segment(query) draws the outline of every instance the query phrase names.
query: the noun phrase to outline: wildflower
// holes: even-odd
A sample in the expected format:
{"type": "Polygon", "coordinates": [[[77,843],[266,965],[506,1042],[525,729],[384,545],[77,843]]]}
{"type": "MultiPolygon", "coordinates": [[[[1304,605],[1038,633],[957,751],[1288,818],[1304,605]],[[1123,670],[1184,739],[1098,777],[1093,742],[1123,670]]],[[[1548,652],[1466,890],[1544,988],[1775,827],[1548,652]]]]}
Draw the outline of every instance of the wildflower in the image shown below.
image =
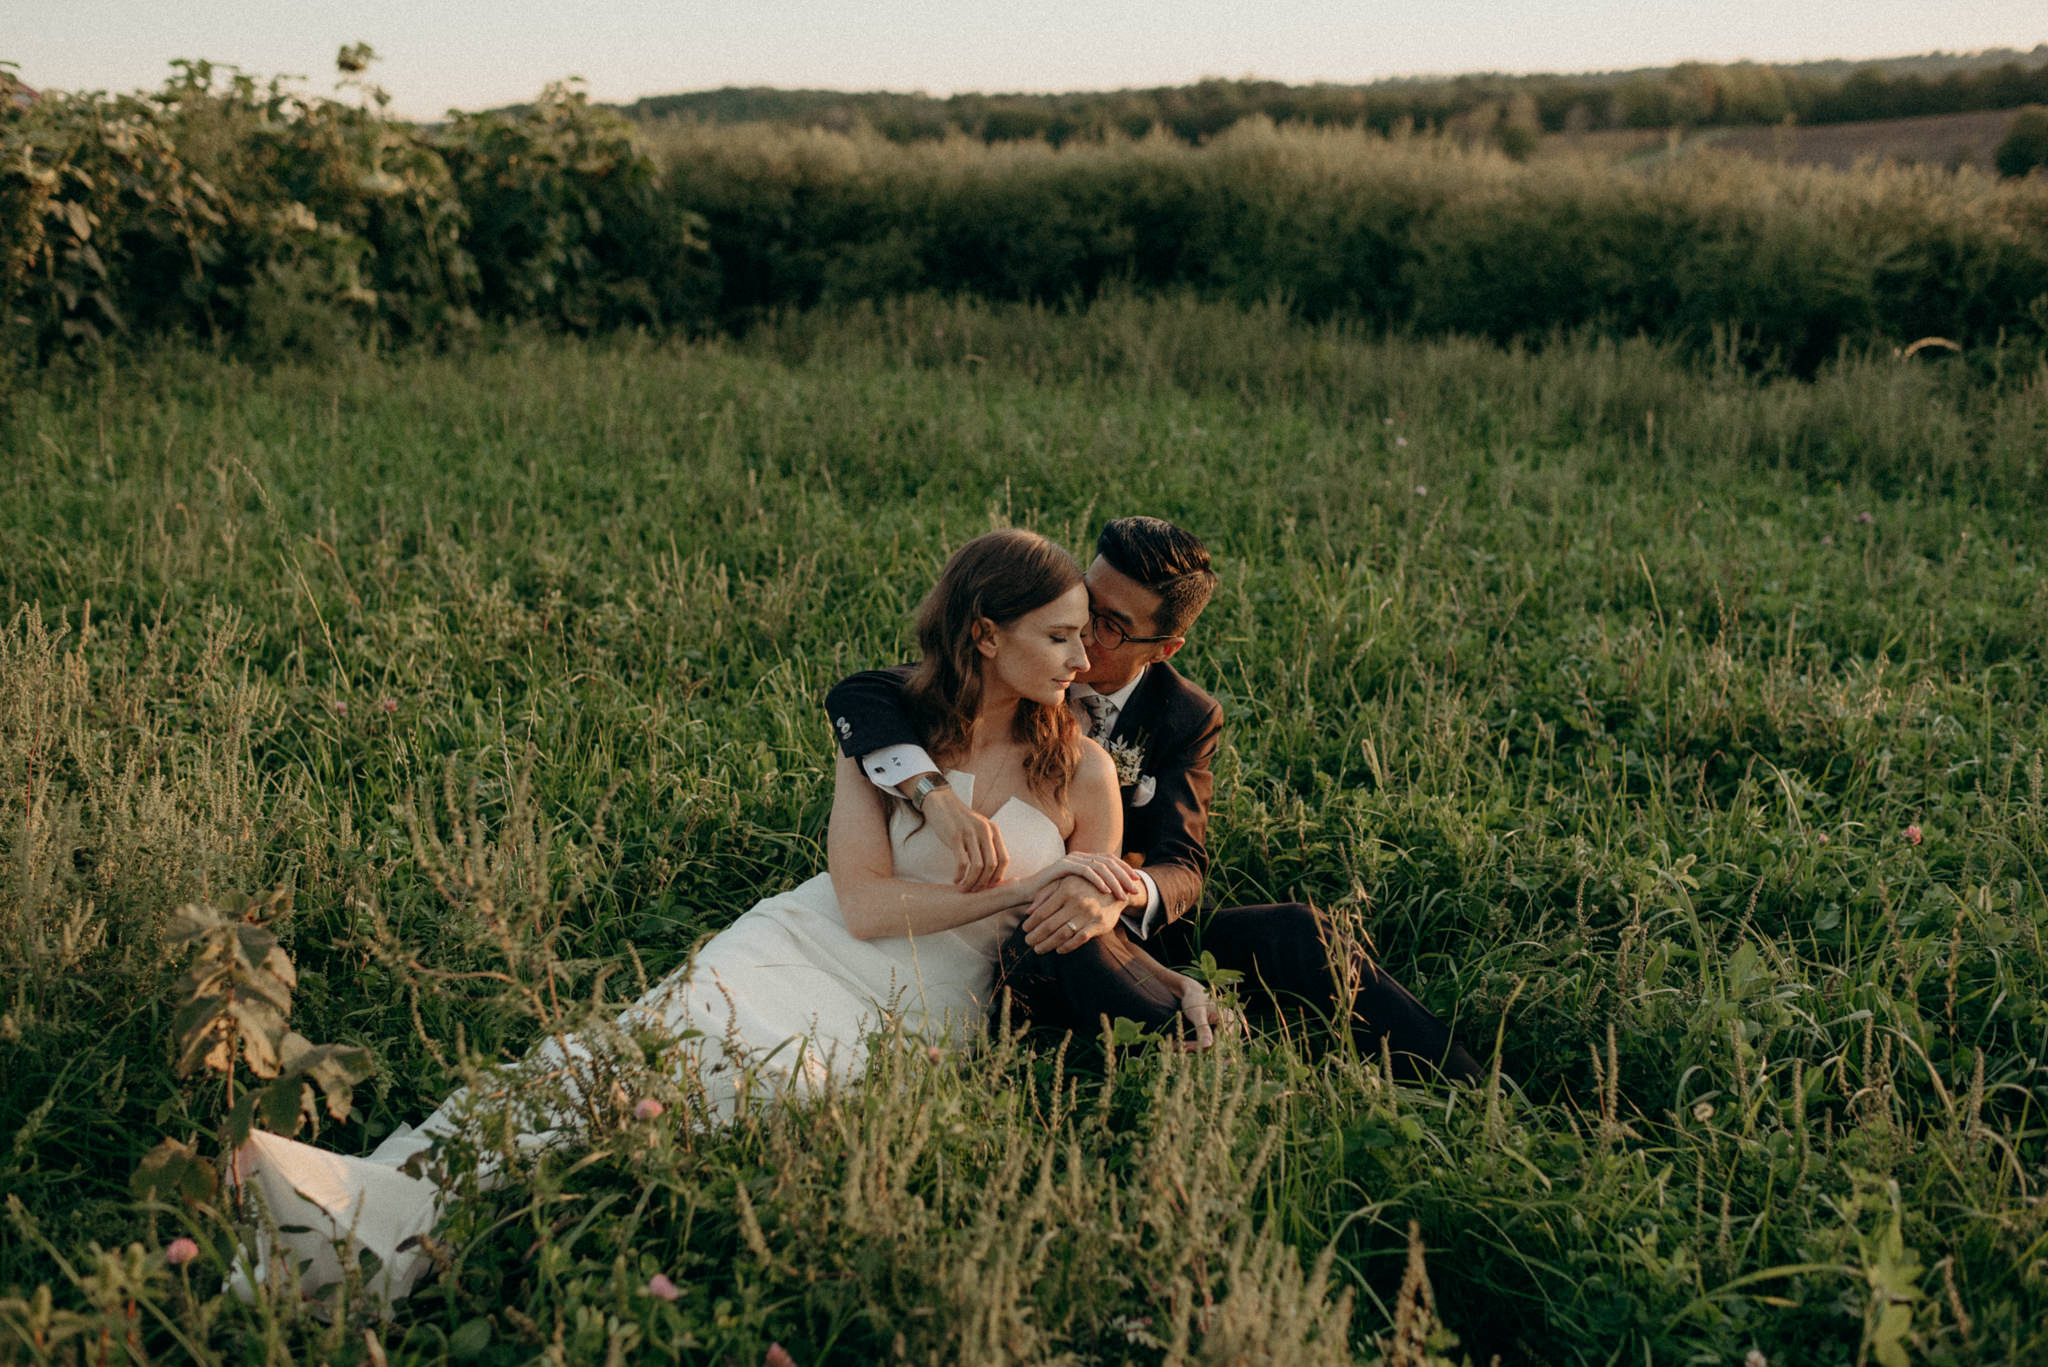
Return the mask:
{"type": "Polygon", "coordinates": [[[1400,448],[1405,448],[1409,444],[1407,440],[1404,436],[1397,436],[1395,439],[1395,445],[1400,448]]]}
{"type": "Polygon", "coordinates": [[[192,1238],[180,1236],[174,1239],[165,1248],[165,1259],[167,1264],[174,1267],[183,1265],[195,1259],[199,1253],[199,1247],[192,1238]]]}
{"type": "Polygon", "coordinates": [[[943,1050],[936,1044],[926,1046],[926,1056],[930,1062],[936,1064],[943,1060],[943,1050]]]}
{"type": "Polygon", "coordinates": [[[1692,1115],[1696,1122],[1704,1124],[1710,1121],[1715,1113],[1715,1108],[1711,1102],[1702,1100],[1694,1105],[1692,1109],[1692,1115]]]}
{"type": "Polygon", "coordinates": [[[331,705],[332,710],[336,716],[347,716],[349,709],[346,700],[335,700],[331,705]]]}
{"type": "Polygon", "coordinates": [[[1830,534],[1824,534],[1820,539],[1820,544],[1824,547],[1830,547],[1834,545],[1834,537],[1830,534]]]}
{"type": "Polygon", "coordinates": [[[1427,496],[1428,491],[1427,486],[1418,484],[1413,489],[1414,496],[1419,497],[1427,496]]]}
{"type": "Polygon", "coordinates": [[[1392,426],[1396,420],[1393,417],[1389,416],[1383,419],[1383,424],[1387,426],[1392,426]]]}
{"type": "Polygon", "coordinates": [[[1744,1360],[1744,1367],[1769,1367],[1769,1360],[1761,1350],[1753,1347],[1746,1354],[1744,1360]]]}
{"type": "Polygon", "coordinates": [[[1909,844],[1918,845],[1923,841],[1923,832],[1920,826],[1916,824],[1909,824],[1904,830],[1902,834],[1909,844]]]}
{"type": "Polygon", "coordinates": [[[764,1360],[764,1367],[795,1367],[794,1357],[778,1342],[770,1344],[764,1360]]]}
{"type": "Polygon", "coordinates": [[[1830,839],[1829,834],[1822,832],[1817,835],[1817,843],[1821,845],[1825,845],[1829,843],[1830,839]]]}
{"type": "Polygon", "coordinates": [[[647,1294],[669,1302],[677,1300],[680,1295],[680,1290],[673,1281],[664,1274],[657,1273],[650,1278],[645,1289],[647,1294]]]}
{"type": "Polygon", "coordinates": [[[387,697],[380,700],[378,706],[387,715],[398,711],[398,704],[395,699],[387,697]]]}
{"type": "Polygon", "coordinates": [[[1855,520],[1860,524],[1865,525],[1871,525],[1875,522],[1874,514],[1866,510],[1858,513],[1855,520]]]}
{"type": "Polygon", "coordinates": [[[643,1121],[649,1121],[660,1117],[664,1112],[664,1105],[654,1098],[642,1098],[634,1105],[633,1114],[636,1119],[643,1121]]]}

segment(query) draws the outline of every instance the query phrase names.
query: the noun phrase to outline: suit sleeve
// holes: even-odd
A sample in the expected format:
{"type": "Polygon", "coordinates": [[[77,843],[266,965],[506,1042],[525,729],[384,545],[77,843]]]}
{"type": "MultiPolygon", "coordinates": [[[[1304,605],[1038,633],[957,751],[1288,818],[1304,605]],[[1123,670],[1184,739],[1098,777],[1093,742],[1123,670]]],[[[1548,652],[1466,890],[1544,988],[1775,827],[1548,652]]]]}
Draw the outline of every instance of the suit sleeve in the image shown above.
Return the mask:
{"type": "Polygon", "coordinates": [[[1142,866],[1160,890],[1162,922],[1178,920],[1199,902],[1209,862],[1205,839],[1213,788],[1212,759],[1221,741],[1222,711],[1212,700],[1188,732],[1156,753],[1156,787],[1152,801],[1129,812],[1126,846],[1142,856],[1142,866]]]}
{"type": "Polygon", "coordinates": [[[906,665],[890,669],[862,671],[839,681],[826,695],[826,708],[835,736],[844,755],[855,759],[893,745],[922,745],[925,740],[909,718],[904,691],[912,669],[906,665]]]}

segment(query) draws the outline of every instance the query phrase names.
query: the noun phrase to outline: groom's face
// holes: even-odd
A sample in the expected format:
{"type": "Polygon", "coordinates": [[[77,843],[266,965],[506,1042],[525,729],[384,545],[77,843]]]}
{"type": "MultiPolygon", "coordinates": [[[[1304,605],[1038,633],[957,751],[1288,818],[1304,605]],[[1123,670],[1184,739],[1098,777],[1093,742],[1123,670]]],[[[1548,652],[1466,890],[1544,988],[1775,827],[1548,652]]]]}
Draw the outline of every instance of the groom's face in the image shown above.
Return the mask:
{"type": "Polygon", "coordinates": [[[1155,617],[1162,600],[1158,594],[1097,556],[1084,574],[1093,620],[1114,625],[1124,639],[1112,647],[1105,642],[1105,634],[1092,624],[1084,638],[1089,664],[1077,681],[1088,683],[1100,692],[1113,692],[1130,682],[1147,664],[1169,658],[1184,644],[1184,637],[1149,642],[1132,639],[1160,635],[1155,617]]]}

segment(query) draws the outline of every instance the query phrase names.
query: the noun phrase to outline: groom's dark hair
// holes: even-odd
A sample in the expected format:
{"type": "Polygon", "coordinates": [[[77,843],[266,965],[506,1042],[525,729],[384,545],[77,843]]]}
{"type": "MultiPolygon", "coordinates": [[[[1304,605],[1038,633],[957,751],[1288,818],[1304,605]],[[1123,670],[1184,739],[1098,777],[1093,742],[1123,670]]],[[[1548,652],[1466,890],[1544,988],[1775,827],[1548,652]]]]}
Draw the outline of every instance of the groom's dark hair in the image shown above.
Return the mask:
{"type": "Polygon", "coordinates": [[[1161,602],[1155,614],[1157,635],[1183,635],[1210,600],[1216,581],[1204,544],[1190,532],[1160,518],[1133,515],[1106,523],[1098,538],[1095,550],[1108,564],[1160,596],[1161,602]]]}

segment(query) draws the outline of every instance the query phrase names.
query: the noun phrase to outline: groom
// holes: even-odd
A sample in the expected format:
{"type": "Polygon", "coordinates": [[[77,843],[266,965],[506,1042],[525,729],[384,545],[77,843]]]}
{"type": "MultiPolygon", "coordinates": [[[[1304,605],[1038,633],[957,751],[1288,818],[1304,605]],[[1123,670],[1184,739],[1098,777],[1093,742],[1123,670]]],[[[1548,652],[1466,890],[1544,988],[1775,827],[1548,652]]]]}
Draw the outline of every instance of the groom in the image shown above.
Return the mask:
{"type": "MultiPolygon", "coordinates": [[[[1241,972],[1247,1008],[1274,1017],[1308,1010],[1330,1021],[1348,1012],[1350,1033],[1363,1054],[1377,1055],[1384,1039],[1401,1071],[1479,1081],[1483,1071],[1449,1029],[1361,951],[1333,954],[1325,918],[1305,903],[1207,909],[1199,905],[1208,862],[1205,840],[1213,782],[1210,765],[1224,724],[1218,703],[1169,665],[1216,584],[1205,547],[1191,533],[1155,517],[1125,517],[1104,526],[1085,576],[1090,597],[1089,666],[1073,685],[1068,699],[1084,729],[1117,759],[1125,820],[1124,846],[1142,887],[1126,900],[1103,894],[1078,876],[1058,881],[1034,903],[1006,960],[1026,960],[1018,991],[1034,1024],[1088,1030],[1112,1004],[1091,1000],[1097,984],[1114,977],[1135,941],[1163,963],[1186,963],[1207,951],[1220,967],[1241,972]]],[[[970,810],[945,782],[907,717],[901,694],[908,667],[852,675],[831,689],[826,705],[843,749],[877,785],[910,801],[956,853],[956,885],[970,892],[1003,878],[1008,858],[994,823],[970,810]]]]}

